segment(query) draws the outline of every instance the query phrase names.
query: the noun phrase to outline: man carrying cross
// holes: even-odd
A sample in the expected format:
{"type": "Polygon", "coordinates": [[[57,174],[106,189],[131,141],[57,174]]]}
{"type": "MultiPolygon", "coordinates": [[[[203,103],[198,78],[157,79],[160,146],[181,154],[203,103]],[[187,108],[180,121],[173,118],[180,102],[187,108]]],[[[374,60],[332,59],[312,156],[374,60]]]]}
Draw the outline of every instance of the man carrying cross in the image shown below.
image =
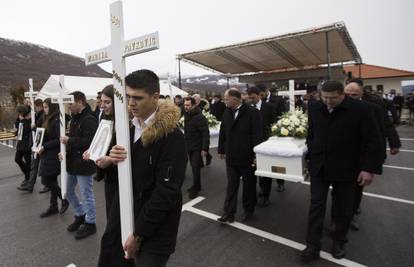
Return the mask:
{"type": "Polygon", "coordinates": [[[84,238],[96,232],[96,227],[95,223],[96,213],[95,200],[93,192],[93,179],[92,175],[96,172],[95,164],[91,161],[85,161],[82,157],[83,152],[87,150],[92,141],[98,126],[98,122],[86,101],[85,95],[81,91],[76,91],[72,93],[74,97],[74,103],[68,104],[72,115],[69,136],[61,136],[60,141],[67,146],[66,158],[67,170],[67,198],[70,204],[75,210],[75,221],[66,229],[70,232],[76,232],[75,238],[80,239],[84,238]],[[75,188],[78,183],[82,197],[82,202],[80,202],[75,192],[75,188]]]}
{"type": "MultiPolygon", "coordinates": [[[[133,116],[131,134],[131,151],[127,151],[124,147],[117,145],[112,148],[109,156],[115,165],[131,156],[134,215],[134,231],[128,237],[124,245],[124,249],[127,253],[128,258],[134,257],[136,266],[164,266],[175,249],[177,235],[182,205],[182,197],[181,188],[185,175],[185,170],[187,162],[187,157],[184,136],[177,126],[181,110],[170,101],[159,100],[159,80],[156,74],[148,70],[139,70],[128,75],[125,79],[127,100],[129,109],[133,116]]],[[[119,197],[115,196],[113,207],[119,208],[119,197]]],[[[118,222],[119,227],[117,237],[121,238],[120,222],[118,222]]],[[[126,177],[118,177],[122,179],[126,177]]]]}

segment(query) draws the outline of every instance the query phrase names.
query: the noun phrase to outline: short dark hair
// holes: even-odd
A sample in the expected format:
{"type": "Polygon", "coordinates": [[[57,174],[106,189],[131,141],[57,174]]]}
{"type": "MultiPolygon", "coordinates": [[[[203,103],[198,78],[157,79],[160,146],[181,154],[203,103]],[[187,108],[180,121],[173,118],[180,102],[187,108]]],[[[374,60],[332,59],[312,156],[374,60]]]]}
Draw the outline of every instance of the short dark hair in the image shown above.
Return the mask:
{"type": "Polygon", "coordinates": [[[75,91],[70,94],[74,96],[74,101],[77,102],[82,102],[82,104],[86,106],[86,97],[84,93],[79,91],[75,91]]]}
{"type": "Polygon", "coordinates": [[[147,93],[151,95],[155,94],[160,92],[159,78],[158,77],[153,71],[145,69],[141,69],[143,70],[138,70],[133,72],[129,74],[125,77],[125,84],[129,87],[133,89],[141,89],[145,91],[147,93]]]}
{"type": "Polygon", "coordinates": [[[248,95],[255,94],[259,95],[260,94],[260,90],[255,86],[251,86],[253,87],[249,87],[246,92],[247,92],[248,95]]]}
{"type": "Polygon", "coordinates": [[[187,97],[186,98],[185,96],[184,101],[191,101],[191,104],[194,105],[195,105],[196,102],[194,98],[190,96],[187,97]]]}
{"type": "Polygon", "coordinates": [[[102,91],[98,91],[100,92],[97,92],[97,99],[100,99],[102,94],[102,91]]]}
{"type": "Polygon", "coordinates": [[[17,107],[17,113],[23,116],[26,116],[29,112],[30,114],[30,107],[29,107],[26,105],[21,105],[17,107]]]}
{"type": "Polygon", "coordinates": [[[39,107],[43,105],[43,101],[41,99],[37,99],[34,101],[34,105],[39,107]]]}
{"type": "Polygon", "coordinates": [[[173,97],[181,100],[182,98],[182,96],[180,95],[175,95],[177,96],[173,97]]]}
{"type": "Polygon", "coordinates": [[[358,84],[359,86],[363,87],[364,83],[363,85],[363,80],[359,78],[352,78],[350,79],[349,79],[347,83],[348,83],[348,84],[353,82],[358,84]]]}
{"type": "Polygon", "coordinates": [[[221,100],[222,97],[221,94],[216,94],[212,97],[215,97],[221,100]]]}
{"type": "Polygon", "coordinates": [[[232,97],[237,97],[235,98],[241,99],[241,93],[238,89],[232,88],[234,89],[229,89],[227,90],[227,94],[232,97]]]}
{"type": "Polygon", "coordinates": [[[344,87],[342,83],[337,81],[331,80],[327,81],[326,81],[322,86],[321,90],[325,92],[332,92],[336,91],[340,93],[343,93],[344,91],[344,87]]]}
{"type": "Polygon", "coordinates": [[[259,85],[254,86],[258,88],[259,92],[265,92],[266,90],[266,86],[263,84],[257,84],[259,85]]]}

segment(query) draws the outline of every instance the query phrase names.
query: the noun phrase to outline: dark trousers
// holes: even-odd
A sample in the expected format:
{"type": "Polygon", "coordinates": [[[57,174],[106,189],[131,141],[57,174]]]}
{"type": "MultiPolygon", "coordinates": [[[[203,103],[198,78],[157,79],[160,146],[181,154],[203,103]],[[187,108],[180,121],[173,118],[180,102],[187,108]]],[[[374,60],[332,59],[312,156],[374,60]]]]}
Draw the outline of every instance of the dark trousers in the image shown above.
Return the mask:
{"type": "Polygon", "coordinates": [[[237,202],[238,190],[240,182],[240,177],[242,177],[243,183],[242,201],[245,212],[251,213],[254,212],[254,209],[257,202],[256,191],[256,186],[257,178],[254,174],[254,168],[247,166],[227,166],[227,177],[228,181],[227,185],[225,201],[224,206],[224,213],[230,215],[235,215],[237,208],[237,202]]]}
{"type": "MultiPolygon", "coordinates": [[[[120,212],[119,205],[119,194],[117,189],[113,195],[113,200],[109,207],[107,206],[107,221],[106,228],[101,240],[100,252],[98,260],[98,267],[113,267],[115,266],[130,267],[134,266],[134,260],[125,260],[124,255],[122,240],[121,235],[120,212]]],[[[107,205],[108,205],[108,198],[107,201],[107,205]]]]}
{"type": "Polygon", "coordinates": [[[118,181],[106,182],[106,180],[104,186],[105,192],[106,210],[107,222],[109,219],[114,199],[115,196],[118,191],[118,186],[119,188],[118,181]]]}
{"type": "Polygon", "coordinates": [[[169,258],[169,255],[164,255],[151,253],[143,251],[139,252],[138,252],[135,258],[135,266],[138,267],[165,267],[167,262],[169,258]]]}
{"type": "Polygon", "coordinates": [[[193,178],[193,182],[192,189],[197,192],[201,190],[201,175],[200,173],[202,162],[201,150],[196,150],[188,153],[189,160],[192,170],[193,178]]]}
{"type": "Polygon", "coordinates": [[[321,177],[311,177],[311,201],[308,218],[307,239],[307,246],[319,250],[321,249],[321,242],[324,218],[326,209],[327,195],[329,190],[329,186],[332,185],[333,189],[332,195],[333,197],[332,201],[335,203],[335,221],[336,227],[333,239],[338,242],[345,243],[347,240],[346,236],[353,216],[353,206],[355,195],[356,181],[344,182],[338,182],[326,181],[321,177]]]}
{"type": "MultiPolygon", "coordinates": [[[[269,199],[271,190],[272,184],[273,179],[271,178],[263,177],[259,177],[259,185],[261,189],[262,193],[262,196],[267,199],[269,199]]],[[[278,185],[284,185],[285,181],[286,180],[280,179],[276,179],[278,185]]]]}
{"type": "MultiPolygon", "coordinates": [[[[354,200],[353,209],[353,214],[355,215],[360,207],[360,206],[362,199],[364,186],[361,186],[357,184],[356,183],[354,200]]],[[[335,219],[338,213],[335,201],[335,198],[332,190],[332,202],[331,213],[332,223],[335,223],[336,220],[335,219]]]]}
{"type": "Polygon", "coordinates": [[[30,174],[29,179],[27,183],[27,186],[28,188],[33,190],[35,184],[37,179],[38,172],[40,160],[40,156],[38,155],[35,159],[34,157],[34,153],[32,153],[31,159],[30,174]]]}
{"type": "Polygon", "coordinates": [[[28,181],[29,179],[30,173],[31,155],[32,154],[30,150],[21,151],[17,150],[15,156],[15,161],[18,165],[25,176],[25,180],[28,181]]]}
{"type": "Polygon", "coordinates": [[[54,176],[42,176],[42,183],[50,188],[50,207],[55,208],[59,207],[58,206],[57,201],[58,198],[62,200],[61,189],[58,184],[57,180],[57,176],[56,175],[54,176]]]}

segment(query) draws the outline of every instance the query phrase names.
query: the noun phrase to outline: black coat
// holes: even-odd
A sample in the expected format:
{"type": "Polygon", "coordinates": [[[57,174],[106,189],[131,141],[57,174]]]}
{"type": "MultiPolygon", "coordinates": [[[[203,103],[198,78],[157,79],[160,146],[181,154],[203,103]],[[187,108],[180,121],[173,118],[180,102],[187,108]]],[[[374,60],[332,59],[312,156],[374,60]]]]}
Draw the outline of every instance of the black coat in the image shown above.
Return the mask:
{"type": "Polygon", "coordinates": [[[58,154],[60,151],[60,122],[59,115],[57,115],[50,119],[44,135],[43,142],[43,146],[44,150],[41,154],[40,157],[39,176],[58,176],[61,170],[60,167],[60,162],[58,158],[58,154]]]}
{"type": "Polygon", "coordinates": [[[330,114],[325,104],[320,101],[315,101],[310,103],[308,112],[309,120],[307,143],[308,147],[308,155],[310,160],[309,167],[311,177],[321,176],[330,181],[351,181],[356,180],[360,170],[380,174],[383,160],[381,152],[381,137],[371,109],[366,103],[346,97],[341,104],[334,108],[333,112],[330,114]]]}
{"type": "Polygon", "coordinates": [[[210,113],[215,116],[218,121],[222,121],[224,112],[226,108],[226,106],[222,101],[218,101],[213,104],[210,105],[210,113]]]}
{"type": "Polygon", "coordinates": [[[260,112],[262,120],[263,130],[262,129],[263,137],[263,141],[266,141],[271,135],[271,128],[272,124],[276,121],[275,108],[274,104],[270,102],[267,103],[263,102],[262,103],[260,111],[260,112]]]}
{"type": "Polygon", "coordinates": [[[189,152],[200,150],[209,151],[209,144],[210,140],[208,123],[206,119],[198,107],[195,108],[188,113],[185,113],[184,118],[184,131],[187,150],[189,152]]]}
{"type": "Polygon", "coordinates": [[[92,141],[98,126],[98,121],[92,114],[89,107],[86,107],[82,112],[73,116],[70,125],[69,139],[66,146],[67,152],[67,173],[75,175],[91,175],[96,172],[96,167],[93,161],[87,161],[83,160],[82,156],[84,151],[88,149],[92,141]]]}
{"type": "MultiPolygon", "coordinates": [[[[144,238],[140,250],[166,255],[174,253],[182,205],[182,196],[181,189],[185,176],[185,171],[187,163],[187,156],[184,135],[176,126],[180,116],[180,110],[171,103],[165,100],[159,107],[152,124],[145,129],[140,139],[131,145],[134,212],[135,229],[134,233],[144,238]]],[[[134,128],[132,128],[131,135],[131,143],[133,142],[134,136],[134,128]]]]}
{"type": "Polygon", "coordinates": [[[233,111],[227,108],[225,111],[220,128],[218,151],[219,154],[225,154],[227,164],[233,166],[251,166],[255,158],[255,154],[253,150],[254,146],[255,146],[262,142],[263,138],[262,128],[263,129],[261,116],[259,111],[255,108],[244,104],[239,109],[238,115],[235,120],[233,111]]]}
{"type": "Polygon", "coordinates": [[[280,96],[277,96],[273,94],[271,94],[269,98],[269,99],[268,103],[272,103],[275,107],[275,111],[276,119],[277,120],[282,114],[283,113],[287,111],[287,104],[284,98],[280,96]]]}
{"type": "Polygon", "coordinates": [[[22,140],[19,140],[17,143],[16,150],[19,151],[31,151],[32,138],[31,123],[31,119],[25,119],[21,120],[18,118],[15,123],[15,126],[18,130],[20,122],[21,123],[23,123],[23,131],[22,140]]]}

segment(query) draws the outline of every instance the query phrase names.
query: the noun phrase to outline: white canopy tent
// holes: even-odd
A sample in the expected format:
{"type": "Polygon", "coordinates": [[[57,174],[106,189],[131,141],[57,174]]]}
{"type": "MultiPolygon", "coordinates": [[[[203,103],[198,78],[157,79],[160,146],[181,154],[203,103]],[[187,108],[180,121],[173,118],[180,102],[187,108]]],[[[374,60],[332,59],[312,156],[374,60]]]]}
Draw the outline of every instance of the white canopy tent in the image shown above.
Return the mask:
{"type": "MultiPolygon", "coordinates": [[[[69,94],[75,91],[79,91],[83,92],[86,96],[87,100],[96,99],[97,92],[101,91],[104,87],[113,83],[113,79],[111,78],[84,77],[81,76],[65,76],[64,83],[66,89],[63,94],[69,94]]],[[[38,96],[35,98],[43,100],[50,97],[54,97],[58,96],[60,88],[59,83],[59,75],[52,74],[46,82],[39,92],[38,96]]],[[[170,87],[168,81],[160,80],[160,94],[165,96],[170,94],[170,87]]],[[[186,92],[173,85],[171,85],[172,98],[177,95],[187,96],[186,92]]]]}

